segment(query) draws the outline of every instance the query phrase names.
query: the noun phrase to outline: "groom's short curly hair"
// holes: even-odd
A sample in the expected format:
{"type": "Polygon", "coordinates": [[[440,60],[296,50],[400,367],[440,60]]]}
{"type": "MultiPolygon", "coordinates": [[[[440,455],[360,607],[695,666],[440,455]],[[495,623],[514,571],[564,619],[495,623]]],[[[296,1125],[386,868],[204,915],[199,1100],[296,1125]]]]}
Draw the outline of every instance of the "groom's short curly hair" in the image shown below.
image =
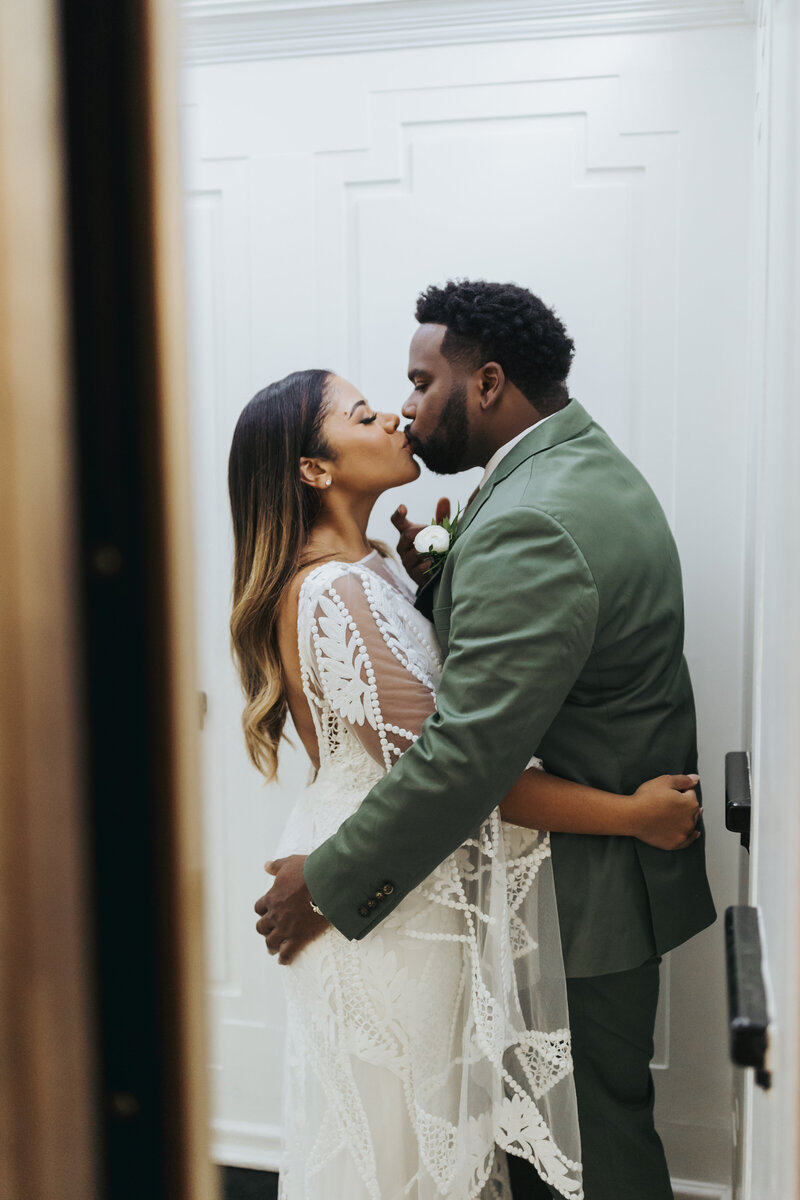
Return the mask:
{"type": "Polygon", "coordinates": [[[415,314],[419,324],[440,324],[448,327],[440,349],[447,360],[472,372],[484,362],[495,361],[502,366],[508,378],[538,410],[550,412],[563,407],[569,399],[565,385],[575,345],[555,313],[527,289],[511,283],[503,284],[483,281],[451,280],[442,287],[430,286],[418,296],[415,314]]]}

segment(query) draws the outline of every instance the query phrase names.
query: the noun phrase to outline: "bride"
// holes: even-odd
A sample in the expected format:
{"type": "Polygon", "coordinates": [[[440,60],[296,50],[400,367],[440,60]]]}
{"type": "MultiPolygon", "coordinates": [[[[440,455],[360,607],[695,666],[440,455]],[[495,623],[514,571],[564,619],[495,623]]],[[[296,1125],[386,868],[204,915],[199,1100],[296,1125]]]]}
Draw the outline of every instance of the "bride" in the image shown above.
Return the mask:
{"type": "MultiPolygon", "coordinates": [[[[535,758],[498,810],[364,939],[350,942],[319,915],[319,936],[282,972],[289,1002],[281,1200],[470,1200],[475,1197],[510,1198],[507,1154],[529,1159],[554,1196],[583,1197],[565,987],[547,831],[633,836],[667,850],[689,845],[694,838],[696,776],[667,776],[642,784],[633,800],[550,777],[535,758]]],[[[420,471],[395,415],[376,412],[352,384],[329,372],[297,372],[257,393],[239,416],[229,456],[229,488],[235,539],[232,642],[246,700],[243,723],[248,755],[268,780],[276,776],[279,746],[288,714],[313,765],[311,781],[295,802],[278,854],[307,854],[335,831],[420,732],[434,708],[441,663],[432,625],[414,608],[414,590],[389,556],[367,540],[367,520],[380,493],[416,479],[420,471]]],[[[364,904],[378,906],[393,888],[389,880],[364,904]]]]}

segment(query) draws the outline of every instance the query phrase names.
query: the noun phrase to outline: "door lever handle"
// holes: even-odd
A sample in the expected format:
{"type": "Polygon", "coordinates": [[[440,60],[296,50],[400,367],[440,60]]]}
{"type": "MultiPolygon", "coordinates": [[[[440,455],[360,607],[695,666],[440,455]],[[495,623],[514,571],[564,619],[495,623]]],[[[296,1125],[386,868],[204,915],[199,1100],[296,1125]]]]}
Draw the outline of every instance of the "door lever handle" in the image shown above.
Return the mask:
{"type": "Polygon", "coordinates": [[[766,1067],[769,1021],[762,965],[762,951],[758,918],[758,910],[754,907],[741,905],[728,907],[725,914],[725,932],[730,1034],[730,1056],[735,1065],[756,1068],[756,1083],[767,1090],[771,1085],[771,1076],[766,1067]]]}
{"type": "Polygon", "coordinates": [[[751,788],[749,754],[745,752],[729,752],[725,758],[725,823],[728,830],[739,833],[741,843],[749,852],[751,825],[751,788]]]}

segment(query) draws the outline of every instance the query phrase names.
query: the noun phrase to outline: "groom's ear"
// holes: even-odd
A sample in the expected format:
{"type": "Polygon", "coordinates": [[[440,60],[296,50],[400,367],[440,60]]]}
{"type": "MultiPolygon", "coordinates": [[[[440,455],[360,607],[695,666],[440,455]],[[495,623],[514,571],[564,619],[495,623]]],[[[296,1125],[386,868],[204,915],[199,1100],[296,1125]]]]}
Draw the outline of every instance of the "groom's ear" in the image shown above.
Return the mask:
{"type": "Polygon", "coordinates": [[[495,406],[499,400],[504,390],[506,379],[503,369],[498,362],[488,362],[481,367],[478,373],[478,380],[480,392],[480,405],[483,410],[488,410],[495,406]]]}

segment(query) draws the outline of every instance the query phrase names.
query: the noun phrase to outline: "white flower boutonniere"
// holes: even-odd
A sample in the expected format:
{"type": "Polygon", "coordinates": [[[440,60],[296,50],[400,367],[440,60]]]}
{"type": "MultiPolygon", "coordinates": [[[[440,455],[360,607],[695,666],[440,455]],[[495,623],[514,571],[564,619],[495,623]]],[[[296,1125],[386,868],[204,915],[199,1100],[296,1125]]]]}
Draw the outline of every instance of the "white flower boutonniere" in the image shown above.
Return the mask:
{"type": "Polygon", "coordinates": [[[420,531],[414,539],[414,547],[419,554],[431,558],[431,563],[426,572],[430,574],[441,569],[451,548],[457,534],[461,512],[460,505],[454,518],[444,518],[441,523],[432,523],[420,531]]]}

